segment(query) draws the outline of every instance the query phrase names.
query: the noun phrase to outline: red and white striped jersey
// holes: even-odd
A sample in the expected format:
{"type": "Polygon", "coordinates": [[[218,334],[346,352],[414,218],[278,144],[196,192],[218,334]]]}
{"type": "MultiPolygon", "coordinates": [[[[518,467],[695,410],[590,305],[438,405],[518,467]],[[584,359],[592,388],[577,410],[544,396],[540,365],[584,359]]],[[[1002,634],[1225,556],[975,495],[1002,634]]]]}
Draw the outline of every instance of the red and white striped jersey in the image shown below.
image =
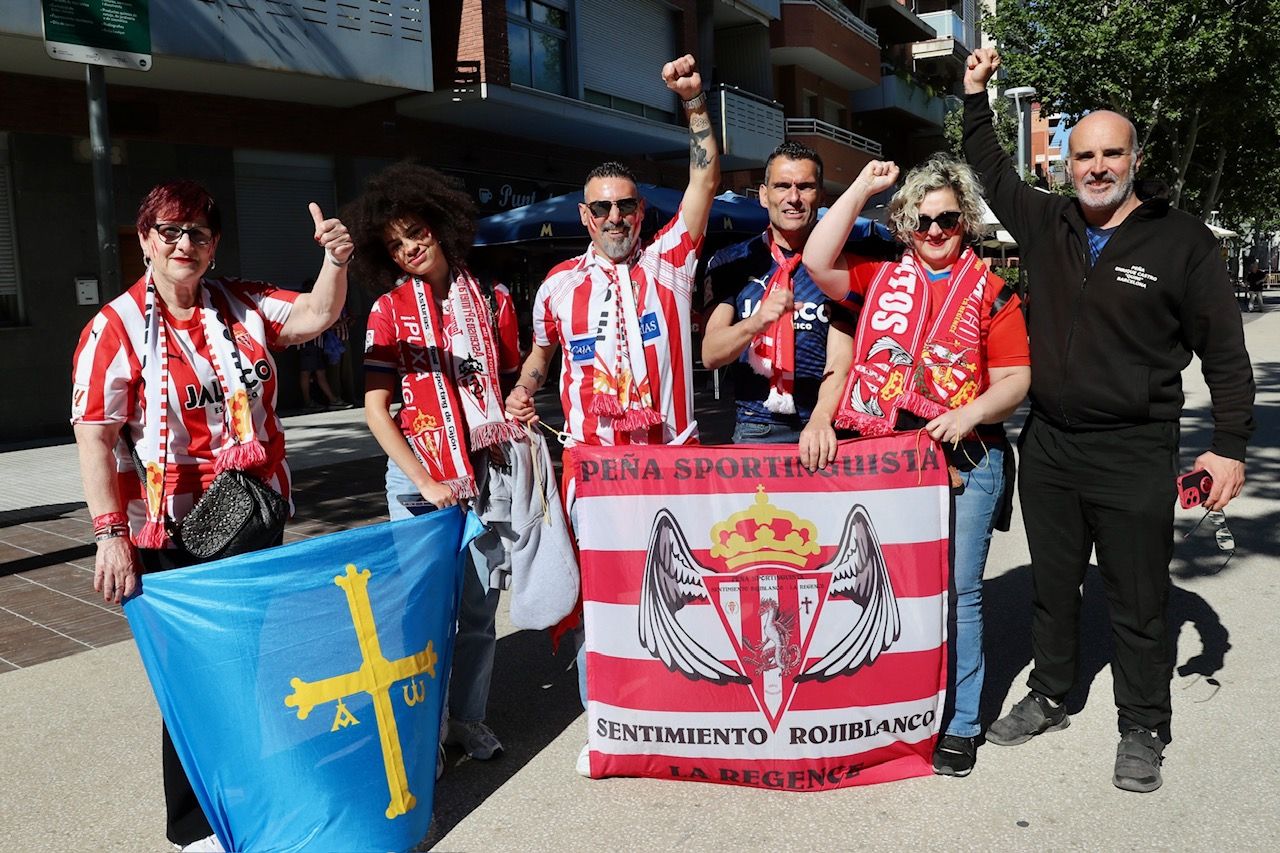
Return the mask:
{"type": "MultiPolygon", "coordinates": [[[[392,373],[401,378],[403,391],[405,378],[420,369],[422,333],[418,308],[408,277],[401,279],[394,288],[376,299],[367,320],[363,365],[364,369],[392,373]]],[[[513,299],[506,286],[499,284],[493,288],[497,312],[493,321],[497,348],[499,373],[510,374],[519,370],[521,364],[518,337],[518,324],[513,299]]],[[[400,423],[402,431],[408,432],[406,424],[400,423]]],[[[449,381],[456,384],[456,378],[450,375],[449,381]]]]}
{"type": "Polygon", "coordinates": [[[558,345],[562,348],[561,399],[566,421],[565,429],[577,442],[594,445],[669,443],[693,424],[692,362],[690,316],[694,277],[702,240],[692,241],[680,212],[660,230],[632,267],[631,278],[639,293],[637,308],[649,378],[656,383],[654,398],[663,422],[647,430],[616,434],[612,426],[590,412],[593,387],[597,320],[605,309],[605,289],[593,283],[592,267],[612,264],[591,247],[588,251],[553,268],[538,290],[533,309],[533,341],[540,346],[558,345]]]}
{"type": "MultiPolygon", "coordinates": [[[[213,368],[199,304],[188,320],[176,320],[161,306],[163,320],[168,326],[168,415],[170,463],[166,465],[166,489],[169,517],[178,522],[214,477],[214,451],[225,443],[224,393],[213,368]]],[[[121,424],[136,444],[148,419],[141,373],[146,324],[144,314],[146,288],[145,277],[105,306],[83,330],[73,361],[73,390],[71,420],[73,424],[121,424]]],[[[255,432],[267,452],[267,463],[255,472],[288,500],[291,481],[285,460],[283,428],[276,413],[277,371],[268,347],[273,348],[299,294],[264,283],[235,280],[222,280],[233,316],[227,324],[236,328],[236,337],[245,371],[245,388],[259,395],[251,408],[255,432]]],[[[120,443],[115,450],[120,497],[128,502],[128,512],[136,535],[145,517],[142,486],[128,450],[120,443]]]]}

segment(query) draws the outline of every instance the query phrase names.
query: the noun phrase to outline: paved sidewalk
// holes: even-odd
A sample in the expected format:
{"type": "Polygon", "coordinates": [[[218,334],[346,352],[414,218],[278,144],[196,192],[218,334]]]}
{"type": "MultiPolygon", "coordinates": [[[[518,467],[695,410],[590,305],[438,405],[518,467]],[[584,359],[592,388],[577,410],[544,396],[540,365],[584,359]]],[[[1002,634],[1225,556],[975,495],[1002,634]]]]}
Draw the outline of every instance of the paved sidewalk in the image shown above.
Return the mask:
{"type": "MultiPolygon", "coordinates": [[[[1174,737],[1167,754],[1165,787],[1149,796],[1119,792],[1109,783],[1116,742],[1105,603],[1094,572],[1086,583],[1081,686],[1070,698],[1072,726],[1015,748],[981,747],[974,775],[962,780],[935,777],[810,795],[651,780],[585,780],[572,769],[586,732],[567,655],[553,656],[545,632],[515,631],[502,613],[490,721],[507,748],[497,761],[474,762],[455,752],[437,794],[435,823],[426,844],[445,851],[732,849],[1068,849],[1271,850],[1280,845],[1280,820],[1273,805],[1280,776],[1259,717],[1280,678],[1280,659],[1275,655],[1280,487],[1280,318],[1269,313],[1244,315],[1259,391],[1259,432],[1253,441],[1246,492],[1228,511],[1238,550],[1226,565],[1205,526],[1177,544],[1171,612],[1177,643],[1174,737]]],[[[117,609],[90,604],[92,559],[72,446],[64,445],[0,454],[0,655],[21,668],[0,675],[0,851],[165,850],[158,751],[159,714],[132,642],[117,609]],[[44,624],[77,642],[48,641],[62,655],[41,663],[24,634],[34,620],[14,614],[32,593],[26,587],[45,587],[44,624]]],[[[287,419],[290,459],[298,474],[299,512],[287,535],[306,536],[382,517],[381,461],[357,410],[287,419]]],[[[984,717],[989,720],[1022,696],[1029,663],[1029,570],[1020,518],[1013,530],[994,539],[985,588],[988,664],[984,717]]],[[[1207,443],[1208,397],[1195,364],[1185,374],[1189,407],[1183,423],[1184,468],[1207,443]]],[[[723,438],[724,404],[707,420],[709,439],[723,438]]],[[[1191,529],[1198,515],[1178,511],[1178,536],[1191,529]]]]}
{"type": "MultiPolygon", "coordinates": [[[[0,454],[0,604],[0,672],[31,666],[131,638],[121,608],[105,604],[92,588],[94,549],[89,513],[85,507],[75,446],[68,443],[0,454]]],[[[286,541],[336,531],[345,527],[385,520],[381,452],[363,424],[363,410],[348,410],[285,418],[290,460],[295,474],[295,502],[299,511],[286,530],[286,541]]]]}

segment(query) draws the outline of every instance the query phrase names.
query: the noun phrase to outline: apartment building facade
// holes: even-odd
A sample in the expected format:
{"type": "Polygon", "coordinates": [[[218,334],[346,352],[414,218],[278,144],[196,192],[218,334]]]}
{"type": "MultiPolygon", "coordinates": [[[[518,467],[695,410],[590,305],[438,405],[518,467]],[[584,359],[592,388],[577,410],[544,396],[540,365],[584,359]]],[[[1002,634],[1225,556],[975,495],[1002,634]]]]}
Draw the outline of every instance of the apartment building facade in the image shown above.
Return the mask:
{"type": "MultiPolygon", "coordinates": [[[[685,51],[699,56],[724,151],[725,188],[754,189],[764,157],[786,137],[819,149],[827,163],[828,190],[839,192],[875,156],[911,162],[940,146],[944,88],[959,79],[977,17],[970,3],[884,0],[482,0],[155,0],[151,4],[153,67],[147,73],[110,69],[106,72],[121,280],[127,286],[143,271],[132,223],[138,201],[154,182],[179,175],[204,181],[226,210],[217,271],[297,286],[317,268],[305,203],[314,200],[330,211],[354,197],[367,176],[394,160],[413,156],[455,175],[485,214],[575,190],[586,170],[606,157],[624,159],[646,181],[681,187],[686,172],[688,136],[678,104],[659,78],[660,63],[685,51]]],[[[66,435],[70,361],[79,330],[112,295],[84,284],[98,278],[84,68],[44,55],[39,0],[9,0],[0,22],[0,272],[0,409],[0,444],[66,435]]],[[[358,335],[369,298],[353,289],[351,308],[358,335]]],[[[535,285],[542,271],[530,268],[524,276],[535,285]]]]}

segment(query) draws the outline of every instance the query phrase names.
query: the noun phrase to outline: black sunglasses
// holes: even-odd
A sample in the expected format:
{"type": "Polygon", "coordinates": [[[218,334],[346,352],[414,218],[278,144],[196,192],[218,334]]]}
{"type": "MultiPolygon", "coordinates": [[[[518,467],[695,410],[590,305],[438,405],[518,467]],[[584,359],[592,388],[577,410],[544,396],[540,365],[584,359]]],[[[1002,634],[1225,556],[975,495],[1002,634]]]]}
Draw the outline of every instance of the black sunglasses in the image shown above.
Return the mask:
{"type": "Polygon", "coordinates": [[[918,214],[918,224],[915,229],[916,233],[927,233],[931,228],[935,222],[943,232],[951,231],[958,226],[963,214],[959,211],[948,211],[933,217],[923,214],[918,214]]]}
{"type": "Polygon", "coordinates": [[[1184,540],[1190,537],[1207,518],[1214,529],[1214,536],[1216,547],[1226,554],[1226,559],[1218,569],[1219,572],[1234,555],[1235,545],[1234,537],[1227,523],[1227,517],[1224,510],[1207,510],[1200,520],[1183,536],[1184,540]]]}
{"type": "Polygon", "coordinates": [[[610,215],[612,207],[616,205],[621,216],[627,216],[632,214],[639,208],[640,198],[629,197],[615,200],[598,200],[586,204],[594,219],[603,219],[610,215]]]}
{"type": "Polygon", "coordinates": [[[158,223],[152,226],[165,244],[177,244],[184,234],[188,235],[192,244],[199,246],[209,245],[213,239],[213,230],[206,226],[194,226],[187,228],[171,223],[158,223]]]}

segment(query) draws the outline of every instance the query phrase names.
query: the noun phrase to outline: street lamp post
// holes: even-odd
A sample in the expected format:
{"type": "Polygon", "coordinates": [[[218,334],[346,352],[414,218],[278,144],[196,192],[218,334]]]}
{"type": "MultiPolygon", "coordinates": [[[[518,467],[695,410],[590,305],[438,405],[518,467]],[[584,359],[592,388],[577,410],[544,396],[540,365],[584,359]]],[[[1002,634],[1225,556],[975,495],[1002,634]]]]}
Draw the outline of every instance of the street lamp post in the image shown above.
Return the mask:
{"type": "Polygon", "coordinates": [[[1018,173],[1025,179],[1029,166],[1029,150],[1031,131],[1031,111],[1032,99],[1036,94],[1036,90],[1029,86],[1007,88],[1003,94],[1013,100],[1018,118],[1018,173]]]}

